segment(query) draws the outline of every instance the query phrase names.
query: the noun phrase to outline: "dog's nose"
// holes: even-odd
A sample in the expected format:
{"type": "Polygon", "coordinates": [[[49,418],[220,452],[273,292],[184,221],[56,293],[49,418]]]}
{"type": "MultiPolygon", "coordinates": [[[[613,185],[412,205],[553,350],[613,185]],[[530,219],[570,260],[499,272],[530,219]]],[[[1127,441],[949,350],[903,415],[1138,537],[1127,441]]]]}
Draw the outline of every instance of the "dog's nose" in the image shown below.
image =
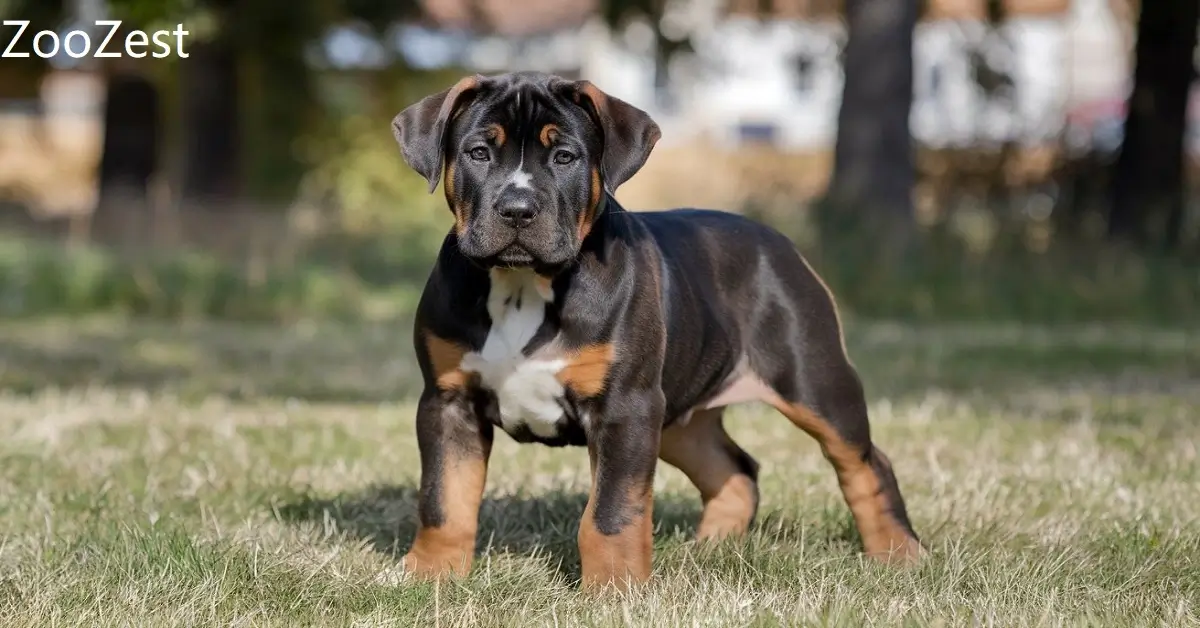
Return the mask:
{"type": "Polygon", "coordinates": [[[526,227],[531,224],[537,213],[537,209],[531,199],[520,197],[514,197],[505,200],[500,204],[497,211],[502,220],[507,224],[513,227],[520,228],[526,227]]]}

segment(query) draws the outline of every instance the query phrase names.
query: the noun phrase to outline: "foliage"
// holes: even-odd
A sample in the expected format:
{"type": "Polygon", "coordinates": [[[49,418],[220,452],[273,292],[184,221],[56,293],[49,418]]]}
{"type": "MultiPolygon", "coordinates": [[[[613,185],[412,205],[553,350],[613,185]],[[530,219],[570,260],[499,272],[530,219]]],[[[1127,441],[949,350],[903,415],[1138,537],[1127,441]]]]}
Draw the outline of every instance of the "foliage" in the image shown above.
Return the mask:
{"type": "MultiPolygon", "coordinates": [[[[365,106],[361,102],[349,108],[353,113],[332,113],[318,132],[308,136],[299,145],[301,157],[314,165],[301,182],[299,197],[301,207],[323,214],[323,227],[316,232],[307,254],[309,259],[333,266],[339,266],[372,285],[385,286],[401,283],[419,286],[452,221],[441,191],[429,192],[427,182],[404,162],[387,121],[401,108],[419,96],[409,94],[418,84],[429,91],[441,88],[440,77],[409,77],[400,98],[381,98],[365,106]],[[364,112],[384,111],[388,114],[370,115],[364,112]]],[[[340,83],[332,87],[339,92],[359,90],[390,92],[391,79],[381,78],[376,85],[340,83]]]]}
{"type": "MultiPolygon", "coordinates": [[[[382,39],[391,21],[419,10],[418,2],[379,3],[368,0],[302,0],[282,13],[268,0],[231,3],[221,0],[110,0],[113,15],[143,26],[185,19],[205,37],[220,33],[214,7],[237,11],[238,21],[228,33],[244,51],[246,146],[255,179],[277,196],[291,197],[298,179],[301,206],[322,216],[319,227],[301,247],[302,267],[271,268],[266,279],[251,280],[242,268],[196,253],[177,253],[134,262],[101,250],[68,251],[18,240],[0,245],[0,312],[23,315],[116,310],[161,317],[223,317],[283,320],[298,317],[370,317],[378,301],[401,303],[387,312],[407,307],[425,279],[429,264],[451,220],[440,193],[428,194],[423,180],[403,164],[385,122],[401,105],[450,82],[449,73],[414,73],[397,63],[377,76],[354,75],[358,82],[319,83],[330,78],[304,70],[300,53],[328,24],[354,22],[382,39]],[[311,101],[321,97],[346,100],[339,106],[311,101]]],[[[913,319],[1123,320],[1184,321],[1200,318],[1200,287],[1195,280],[1196,269],[1185,261],[1061,247],[1037,254],[1009,246],[980,257],[939,236],[908,249],[900,259],[885,258],[874,235],[854,230],[828,233],[815,247],[804,246],[847,310],[874,317],[913,319]]],[[[603,16],[614,25],[635,17],[649,17],[655,25],[667,4],[640,0],[602,3],[603,16]]],[[[47,20],[64,10],[60,1],[0,0],[0,14],[33,11],[47,20]]],[[[660,47],[673,45],[658,33],[660,47]]]]}
{"type": "MultiPolygon", "coordinates": [[[[48,69],[48,61],[33,53],[33,32],[57,27],[62,15],[64,0],[0,0],[0,21],[13,19],[28,20],[30,24],[25,35],[13,44],[13,52],[27,54],[27,57],[3,58],[0,62],[0,99],[36,97],[40,76],[48,69]]],[[[5,26],[0,31],[8,35],[2,39],[0,50],[8,47],[16,28],[5,26]]]]}
{"type": "Polygon", "coordinates": [[[306,177],[301,189],[301,196],[305,202],[338,208],[339,226],[349,234],[362,236],[387,231],[445,232],[449,225],[445,201],[440,194],[430,194],[424,179],[405,164],[389,129],[380,125],[377,119],[361,115],[350,115],[335,121],[333,132],[308,143],[305,148],[317,165],[306,177]]]}
{"type": "MultiPolygon", "coordinates": [[[[389,178],[344,165],[340,194],[352,200],[360,194],[368,201],[349,203],[344,225],[330,224],[298,245],[300,264],[271,267],[259,278],[239,266],[197,253],[181,252],[134,260],[97,249],[72,250],[21,240],[0,242],[0,316],[116,311],[161,318],[222,318],[285,321],[301,318],[371,319],[390,318],[411,311],[450,221],[440,195],[426,195],[416,180],[389,192],[402,206],[372,200],[361,188],[383,185],[389,178]]],[[[858,316],[901,320],[1070,322],[1137,321],[1152,323],[1191,323],[1200,319],[1200,290],[1195,267],[1178,259],[1062,246],[1037,254],[1016,245],[997,246],[986,254],[971,253],[946,234],[929,236],[902,259],[885,257],[877,243],[862,234],[845,233],[808,244],[799,236],[800,247],[835,292],[843,311],[858,316]]],[[[368,148],[361,148],[363,164],[370,161],[368,148]]]]}
{"type": "Polygon", "coordinates": [[[29,20],[35,24],[41,24],[59,17],[63,9],[64,0],[0,0],[0,19],[6,20],[13,19],[22,19],[29,20]]]}
{"type": "MultiPolygon", "coordinates": [[[[170,0],[164,3],[147,0],[111,0],[112,13],[136,26],[155,28],[186,23],[193,43],[206,42],[237,57],[237,105],[239,113],[240,178],[244,183],[241,193],[248,198],[285,204],[293,199],[297,184],[311,164],[295,153],[295,141],[319,124],[321,113],[315,65],[321,65],[320,41],[330,28],[346,25],[363,26],[358,32],[374,36],[382,44],[391,24],[420,12],[418,2],[406,1],[380,3],[357,0],[301,0],[289,3],[286,11],[280,11],[278,3],[267,0],[170,0]]],[[[163,83],[174,80],[184,64],[175,60],[163,83]]],[[[194,68],[206,62],[207,57],[199,55],[189,62],[194,68]]],[[[183,124],[197,124],[196,120],[185,120],[183,124]]]]}
{"type": "Polygon", "coordinates": [[[852,232],[825,232],[810,257],[837,294],[851,309],[862,316],[924,320],[1014,320],[1052,322],[1101,320],[1110,321],[1183,322],[1200,320],[1200,282],[1196,282],[1198,267],[1174,257],[1145,255],[1104,247],[1087,248],[1069,241],[1058,242],[1041,252],[1030,250],[1017,234],[1001,234],[986,252],[969,251],[960,236],[943,230],[923,233],[899,253],[879,244],[881,236],[875,230],[852,232]]]}
{"type": "Polygon", "coordinates": [[[183,252],[131,260],[99,249],[86,248],[63,250],[60,246],[10,239],[0,242],[0,317],[18,317],[109,312],[169,319],[217,318],[238,320],[283,321],[314,317],[333,319],[359,319],[378,309],[378,301],[391,299],[390,311],[402,312],[411,306],[412,296],[404,292],[377,290],[369,296],[361,281],[332,269],[308,264],[290,268],[276,267],[257,277],[238,266],[198,253],[183,252]]]}

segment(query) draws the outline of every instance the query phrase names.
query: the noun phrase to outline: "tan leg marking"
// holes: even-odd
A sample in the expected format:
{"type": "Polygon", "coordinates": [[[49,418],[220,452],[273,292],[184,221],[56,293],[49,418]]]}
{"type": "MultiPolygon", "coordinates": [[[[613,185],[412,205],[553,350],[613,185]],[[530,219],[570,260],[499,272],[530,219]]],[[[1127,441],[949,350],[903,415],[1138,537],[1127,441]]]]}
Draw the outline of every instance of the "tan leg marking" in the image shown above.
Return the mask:
{"type": "Polygon", "coordinates": [[[624,505],[627,524],[617,535],[606,535],[596,528],[595,517],[597,495],[595,459],[593,455],[592,468],[592,483],[588,502],[581,520],[578,536],[583,588],[595,590],[610,586],[625,591],[633,585],[647,581],[651,572],[653,532],[653,491],[651,486],[630,492],[624,505]]]}
{"type": "Polygon", "coordinates": [[[565,387],[572,390],[578,395],[585,398],[598,396],[605,388],[607,375],[615,354],[615,346],[609,343],[586,346],[570,354],[566,366],[556,374],[556,379],[565,387]]]}
{"type": "Polygon", "coordinates": [[[449,449],[444,452],[446,459],[441,471],[440,502],[445,521],[438,527],[421,527],[418,531],[413,546],[403,560],[405,570],[421,578],[439,578],[449,573],[462,576],[469,572],[473,561],[478,521],[478,514],[486,479],[487,464],[485,458],[468,452],[449,449]]]}
{"type": "MultiPolygon", "coordinates": [[[[824,455],[833,465],[844,497],[853,515],[867,555],[886,561],[914,561],[922,552],[921,545],[890,515],[890,507],[879,477],[869,463],[863,459],[863,452],[847,443],[829,422],[801,404],[790,404],[778,398],[771,400],[772,405],[796,425],[818,441],[824,455]]],[[[886,462],[881,453],[875,448],[872,455],[878,455],[886,462]]]]}
{"type": "MultiPolygon", "coordinates": [[[[825,456],[835,468],[844,497],[854,516],[867,554],[880,560],[914,562],[925,552],[919,543],[891,516],[888,498],[878,474],[863,458],[862,452],[844,441],[829,422],[810,409],[800,404],[790,404],[776,397],[768,401],[794,423],[818,441],[825,456]]],[[[802,262],[827,295],[834,317],[844,361],[853,368],[853,362],[848,353],[841,316],[833,291],[802,254],[796,251],[802,262]]],[[[890,470],[890,462],[880,450],[872,446],[871,454],[890,470]]]]}
{"type": "Polygon", "coordinates": [[[696,411],[687,425],[673,425],[663,432],[660,448],[660,458],[683,472],[699,490],[704,506],[697,534],[699,540],[718,540],[728,536],[745,534],[753,519],[758,505],[758,490],[754,479],[744,473],[734,455],[739,449],[726,433],[721,422],[721,409],[696,411]]]}
{"type": "Polygon", "coordinates": [[[469,375],[460,369],[460,364],[466,352],[465,348],[454,342],[446,340],[427,331],[423,333],[432,368],[434,372],[438,388],[442,390],[462,390],[469,384],[469,375]]]}

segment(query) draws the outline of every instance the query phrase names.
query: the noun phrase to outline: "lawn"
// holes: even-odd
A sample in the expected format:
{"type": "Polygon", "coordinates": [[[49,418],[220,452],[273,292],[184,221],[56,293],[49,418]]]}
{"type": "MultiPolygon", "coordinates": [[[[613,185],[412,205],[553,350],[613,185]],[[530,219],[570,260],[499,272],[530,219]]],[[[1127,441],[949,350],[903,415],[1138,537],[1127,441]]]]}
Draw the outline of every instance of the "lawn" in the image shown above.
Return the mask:
{"type": "Polygon", "coordinates": [[[418,461],[412,422],[416,377],[407,327],[185,325],[89,319],[0,323],[0,626],[594,625],[685,626],[863,625],[1196,625],[1200,616],[1200,330],[1131,327],[911,326],[849,320],[848,345],[869,390],[875,438],[894,463],[915,526],[933,554],[917,568],[898,569],[865,562],[833,474],[812,440],[773,413],[750,405],[731,412],[730,431],[760,461],[763,499],[757,525],[746,538],[704,548],[690,542],[700,502],[680,472],[661,466],[657,486],[654,580],[647,588],[628,596],[593,597],[578,592],[577,521],[586,500],[587,460],[582,450],[519,446],[498,434],[482,516],[479,559],[469,579],[437,585],[407,582],[396,566],[414,532],[418,461]]]}

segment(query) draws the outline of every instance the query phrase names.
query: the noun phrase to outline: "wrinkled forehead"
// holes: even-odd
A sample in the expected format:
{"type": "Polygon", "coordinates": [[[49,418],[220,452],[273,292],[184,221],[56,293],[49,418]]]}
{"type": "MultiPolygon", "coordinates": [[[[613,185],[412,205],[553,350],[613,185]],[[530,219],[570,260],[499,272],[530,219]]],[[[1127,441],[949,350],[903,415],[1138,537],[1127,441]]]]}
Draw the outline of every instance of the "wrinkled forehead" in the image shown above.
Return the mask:
{"type": "Polygon", "coordinates": [[[490,85],[464,113],[461,125],[456,125],[462,133],[482,132],[494,125],[500,125],[510,137],[537,137],[547,125],[555,125],[557,131],[564,136],[586,144],[599,141],[597,130],[592,120],[585,110],[568,97],[564,84],[553,80],[533,80],[521,77],[516,77],[490,85]]]}

